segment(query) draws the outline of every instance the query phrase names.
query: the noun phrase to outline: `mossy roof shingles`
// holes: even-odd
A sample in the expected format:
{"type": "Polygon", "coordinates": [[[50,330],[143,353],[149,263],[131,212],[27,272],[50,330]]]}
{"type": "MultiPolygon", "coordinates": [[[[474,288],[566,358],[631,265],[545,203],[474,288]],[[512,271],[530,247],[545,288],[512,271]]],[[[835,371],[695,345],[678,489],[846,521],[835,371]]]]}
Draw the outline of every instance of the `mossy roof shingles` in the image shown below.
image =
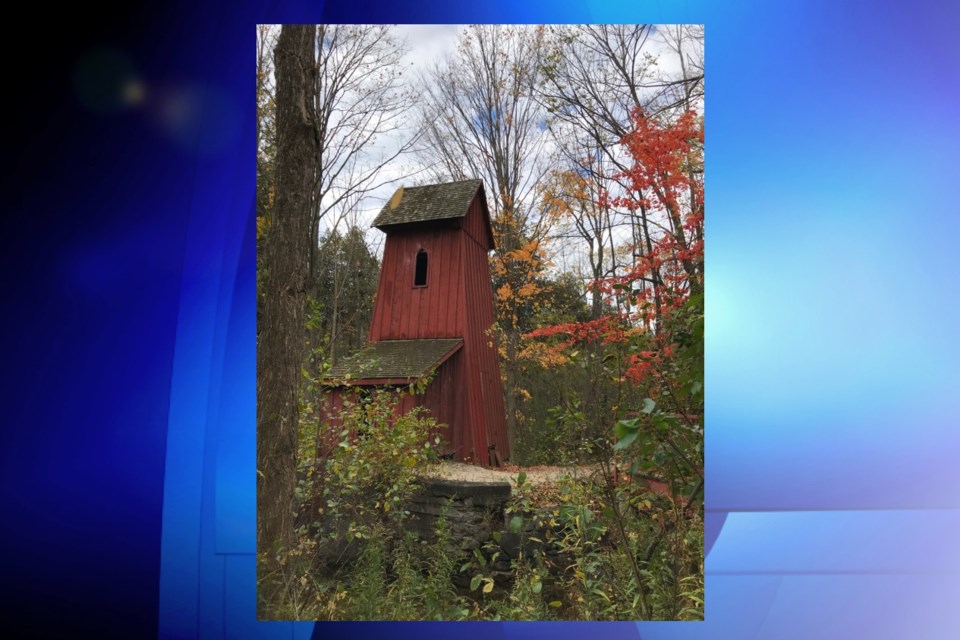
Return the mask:
{"type": "Polygon", "coordinates": [[[463,340],[459,338],[444,339],[386,340],[369,344],[362,351],[333,367],[327,375],[328,383],[338,379],[358,380],[367,379],[394,379],[416,380],[431,372],[462,346],[463,340]]]}
{"type": "Polygon", "coordinates": [[[404,188],[400,201],[395,208],[391,208],[389,200],[371,225],[378,228],[396,225],[464,217],[472,200],[483,182],[478,179],[460,181],[415,187],[404,188]]]}

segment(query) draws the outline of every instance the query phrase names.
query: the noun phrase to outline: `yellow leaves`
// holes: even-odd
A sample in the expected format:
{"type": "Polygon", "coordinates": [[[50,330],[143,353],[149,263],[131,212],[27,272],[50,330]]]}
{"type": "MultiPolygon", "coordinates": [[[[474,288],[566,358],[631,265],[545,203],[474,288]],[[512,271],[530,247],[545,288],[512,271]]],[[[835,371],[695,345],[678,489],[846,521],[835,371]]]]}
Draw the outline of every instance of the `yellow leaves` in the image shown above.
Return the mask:
{"type": "Polygon", "coordinates": [[[540,259],[540,244],[539,240],[531,240],[519,248],[508,253],[505,258],[515,262],[531,262],[540,259]]]}
{"type": "MultiPolygon", "coordinates": [[[[593,186],[586,179],[575,171],[556,171],[552,175],[548,184],[543,190],[542,203],[544,209],[547,214],[558,218],[567,215],[577,215],[577,213],[589,215],[596,209],[595,202],[597,195],[593,186]]],[[[589,157],[581,160],[584,166],[592,164],[593,160],[589,157]]]]}
{"type": "Polygon", "coordinates": [[[544,196],[543,203],[544,209],[546,213],[557,217],[560,217],[571,212],[571,208],[563,198],[552,194],[547,194],[544,196]]]}
{"type": "Polygon", "coordinates": [[[504,283],[497,291],[497,296],[499,300],[504,302],[510,300],[513,294],[513,290],[509,283],[504,283]]]}
{"type": "Polygon", "coordinates": [[[543,368],[549,368],[561,366],[567,364],[569,361],[568,357],[561,351],[544,343],[537,341],[530,341],[524,346],[519,355],[519,359],[534,362],[543,368]]]}
{"type": "Polygon", "coordinates": [[[518,296],[522,298],[529,298],[535,296],[543,289],[534,282],[528,282],[520,287],[517,292],[518,296]]]}

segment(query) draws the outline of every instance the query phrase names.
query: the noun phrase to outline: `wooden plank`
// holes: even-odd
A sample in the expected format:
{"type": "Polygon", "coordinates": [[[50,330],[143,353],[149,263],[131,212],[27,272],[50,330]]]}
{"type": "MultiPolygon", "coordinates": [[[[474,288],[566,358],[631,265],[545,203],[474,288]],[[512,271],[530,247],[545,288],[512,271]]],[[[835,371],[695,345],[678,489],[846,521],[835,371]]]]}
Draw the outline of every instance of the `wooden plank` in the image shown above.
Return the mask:
{"type": "Polygon", "coordinates": [[[466,314],[464,281],[466,268],[465,263],[466,257],[463,240],[466,235],[458,230],[456,242],[451,245],[455,247],[456,262],[451,269],[451,287],[447,295],[448,302],[451,306],[451,314],[447,317],[446,331],[456,333],[462,336],[466,336],[466,314]]]}
{"type": "MultiPolygon", "coordinates": [[[[449,370],[449,363],[444,363],[440,368],[427,390],[424,400],[424,406],[430,411],[430,415],[439,423],[447,423],[445,418],[446,412],[445,379],[447,376],[446,371],[449,370]]],[[[441,428],[439,425],[431,431],[430,438],[431,447],[434,445],[433,439],[437,436],[446,439],[445,428],[441,428]]]]}
{"type": "Polygon", "coordinates": [[[459,401],[456,383],[459,379],[456,375],[456,367],[459,366],[460,359],[459,353],[454,356],[455,361],[451,360],[444,370],[444,397],[443,402],[445,422],[447,426],[443,433],[443,437],[446,443],[447,451],[453,450],[455,446],[454,428],[457,423],[457,408],[459,401]]]}
{"type": "Polygon", "coordinates": [[[447,326],[461,336],[466,336],[467,331],[465,310],[466,306],[466,293],[463,285],[464,279],[463,275],[464,269],[463,265],[465,254],[466,235],[459,232],[457,239],[457,251],[458,259],[456,264],[455,279],[457,286],[455,290],[450,292],[448,298],[455,307],[455,312],[452,326],[447,326]]]}
{"type": "Polygon", "coordinates": [[[467,243],[475,258],[472,264],[476,264],[476,272],[467,290],[469,314],[472,320],[470,332],[475,341],[478,369],[477,382],[482,390],[484,436],[488,444],[495,444],[502,457],[509,455],[503,397],[503,390],[495,341],[492,336],[485,334],[494,320],[493,299],[489,269],[486,253],[479,245],[471,241],[467,243]]]}
{"type": "Polygon", "coordinates": [[[387,242],[384,251],[384,255],[376,297],[374,314],[371,324],[369,335],[369,342],[379,341],[385,333],[386,327],[389,323],[388,317],[390,312],[393,280],[391,264],[393,249],[392,243],[387,242]]]}
{"type": "Polygon", "coordinates": [[[475,308],[477,284],[479,271],[477,262],[480,254],[479,247],[474,243],[467,242],[467,255],[469,261],[465,264],[466,278],[466,292],[469,348],[468,357],[467,383],[471,393],[471,413],[470,417],[471,429],[474,435],[475,454],[477,463],[489,465],[487,457],[487,439],[485,419],[485,407],[483,403],[483,394],[482,379],[480,375],[480,361],[482,354],[478,332],[478,319],[475,308]]]}
{"type": "Polygon", "coordinates": [[[389,329],[385,336],[391,339],[401,339],[400,323],[403,300],[403,280],[406,273],[407,262],[404,255],[406,248],[406,238],[402,234],[394,238],[394,247],[395,255],[393,267],[393,293],[391,297],[391,304],[389,329]]]}
{"type": "Polygon", "coordinates": [[[432,327],[438,337],[458,335],[451,325],[451,316],[456,314],[456,307],[453,303],[453,294],[456,290],[455,281],[458,258],[456,249],[457,237],[457,231],[447,230],[441,234],[441,248],[442,266],[438,286],[437,308],[433,312],[433,322],[432,327]]]}
{"type": "MultiPolygon", "coordinates": [[[[408,301],[404,304],[405,330],[405,336],[409,339],[415,339],[418,335],[419,327],[418,323],[419,313],[426,297],[424,293],[426,288],[414,286],[414,277],[416,256],[420,249],[428,249],[429,242],[425,242],[425,234],[421,233],[413,238],[410,248],[410,254],[411,268],[410,272],[408,301]]],[[[429,258],[428,260],[428,271],[429,269],[429,258]]]]}
{"type": "Polygon", "coordinates": [[[431,332],[430,313],[436,306],[436,290],[438,285],[437,268],[438,250],[435,231],[431,231],[425,234],[424,247],[427,252],[427,279],[425,288],[419,289],[420,299],[417,303],[416,314],[416,327],[413,335],[418,338],[434,337],[431,332]]]}
{"type": "Polygon", "coordinates": [[[400,253],[401,257],[400,261],[402,265],[396,276],[396,286],[398,294],[395,298],[396,312],[396,335],[398,339],[407,339],[407,320],[410,308],[412,293],[412,281],[408,276],[412,274],[413,268],[413,262],[409,255],[413,246],[415,238],[409,235],[403,234],[400,253]]]}
{"type": "Polygon", "coordinates": [[[448,267],[450,260],[450,254],[448,246],[448,238],[444,232],[439,231],[434,234],[435,239],[434,246],[434,254],[429,265],[432,279],[428,312],[426,322],[425,331],[429,337],[446,337],[441,327],[441,321],[447,310],[445,300],[445,292],[448,286],[448,267]]]}
{"type": "Polygon", "coordinates": [[[380,312],[376,335],[373,341],[385,340],[390,334],[391,317],[393,306],[393,292],[396,266],[395,261],[396,250],[395,243],[388,240],[385,247],[383,263],[381,268],[384,274],[384,289],[378,293],[378,297],[382,302],[382,308],[380,312]]]}
{"type": "Polygon", "coordinates": [[[490,442],[496,445],[498,453],[505,457],[509,456],[502,383],[495,337],[485,334],[494,321],[494,301],[488,262],[484,260],[478,267],[478,275],[477,288],[473,291],[474,299],[472,305],[479,321],[478,331],[483,342],[482,347],[481,368],[485,395],[484,402],[490,442]]]}
{"type": "Polygon", "coordinates": [[[404,304],[405,328],[405,336],[409,339],[419,338],[419,315],[426,300],[427,287],[414,287],[414,277],[416,256],[422,248],[428,252],[428,272],[429,270],[429,243],[424,232],[413,238],[410,248],[410,257],[411,266],[409,284],[409,300],[404,304]]]}
{"type": "Polygon", "coordinates": [[[468,292],[470,279],[469,275],[470,271],[469,254],[466,248],[467,242],[466,235],[461,233],[461,252],[460,288],[464,305],[464,346],[461,353],[462,365],[460,385],[462,389],[462,396],[465,402],[463,420],[461,427],[465,440],[462,453],[464,460],[474,462],[480,443],[477,438],[475,413],[477,402],[471,372],[474,367],[472,336],[471,327],[472,322],[467,304],[469,300],[468,292]]]}

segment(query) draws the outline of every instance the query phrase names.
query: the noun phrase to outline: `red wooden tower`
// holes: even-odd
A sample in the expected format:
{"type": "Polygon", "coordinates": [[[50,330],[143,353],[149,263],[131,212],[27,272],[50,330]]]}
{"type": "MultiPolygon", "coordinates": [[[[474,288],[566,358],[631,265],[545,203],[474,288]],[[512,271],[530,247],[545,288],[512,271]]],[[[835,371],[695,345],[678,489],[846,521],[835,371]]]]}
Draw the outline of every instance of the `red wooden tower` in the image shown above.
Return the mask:
{"type": "Polygon", "coordinates": [[[495,319],[487,253],[495,247],[482,180],[467,180],[398,190],[372,223],[387,235],[375,307],[366,349],[331,369],[328,398],[331,408],[339,407],[347,395],[355,395],[360,388],[378,385],[406,385],[434,374],[423,395],[405,397],[400,409],[404,412],[417,405],[427,408],[436,419],[447,426],[441,434],[453,459],[489,465],[509,457],[502,384],[495,341],[489,330],[495,319]]]}

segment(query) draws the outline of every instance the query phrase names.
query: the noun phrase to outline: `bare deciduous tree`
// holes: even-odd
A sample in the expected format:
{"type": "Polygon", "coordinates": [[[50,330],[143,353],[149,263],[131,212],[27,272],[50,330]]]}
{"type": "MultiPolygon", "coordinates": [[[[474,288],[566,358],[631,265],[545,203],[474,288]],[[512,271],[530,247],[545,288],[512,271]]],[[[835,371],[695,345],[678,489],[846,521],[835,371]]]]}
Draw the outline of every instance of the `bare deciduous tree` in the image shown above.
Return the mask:
{"type": "Polygon", "coordinates": [[[319,150],[319,169],[314,187],[315,206],[311,219],[311,273],[315,272],[317,260],[316,255],[321,220],[331,214],[339,219],[350,213],[369,193],[394,180],[384,174],[384,169],[410,148],[416,136],[403,136],[404,116],[414,102],[401,65],[406,45],[396,40],[387,25],[316,25],[317,50],[314,101],[314,132],[319,150]]]}

